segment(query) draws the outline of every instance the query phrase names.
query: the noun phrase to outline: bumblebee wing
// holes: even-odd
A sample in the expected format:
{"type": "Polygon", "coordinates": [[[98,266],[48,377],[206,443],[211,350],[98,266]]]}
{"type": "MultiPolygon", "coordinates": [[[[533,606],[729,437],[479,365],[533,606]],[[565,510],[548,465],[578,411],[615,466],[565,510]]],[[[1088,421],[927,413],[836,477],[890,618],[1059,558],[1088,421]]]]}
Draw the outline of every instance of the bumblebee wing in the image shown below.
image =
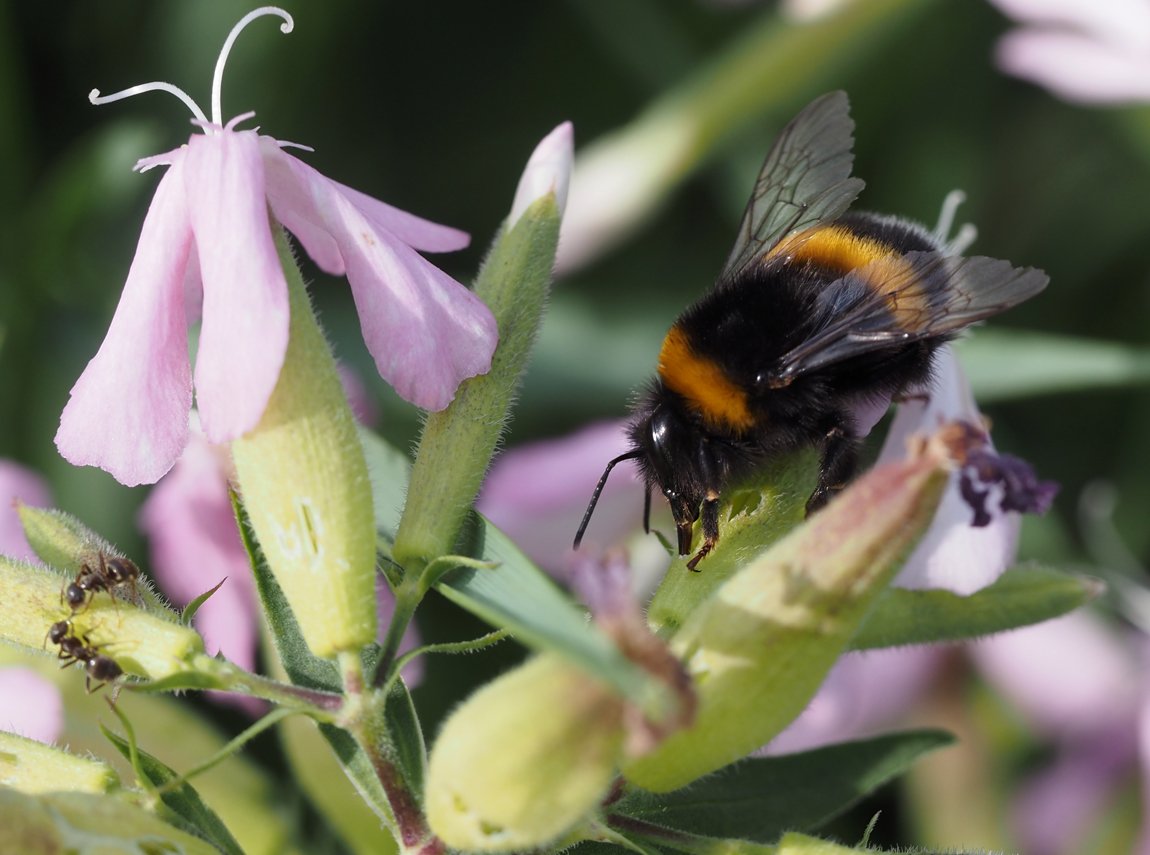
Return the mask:
{"type": "Polygon", "coordinates": [[[845,212],[865,185],[861,180],[850,176],[853,159],[852,151],[854,123],[849,114],[849,104],[845,92],[837,91],[822,96],[803,109],[782,131],[765,159],[743,217],[735,244],[724,267],[722,279],[730,278],[754,263],[785,237],[845,212]]]}
{"type": "Polygon", "coordinates": [[[852,271],[823,290],[816,313],[827,320],[810,338],[784,355],[770,378],[771,386],[784,385],[805,373],[868,352],[956,332],[975,323],[999,313],[1041,292],[1049,280],[1044,272],[1033,268],[1016,268],[1006,261],[983,257],[946,257],[933,252],[913,252],[885,257],[852,271]]]}

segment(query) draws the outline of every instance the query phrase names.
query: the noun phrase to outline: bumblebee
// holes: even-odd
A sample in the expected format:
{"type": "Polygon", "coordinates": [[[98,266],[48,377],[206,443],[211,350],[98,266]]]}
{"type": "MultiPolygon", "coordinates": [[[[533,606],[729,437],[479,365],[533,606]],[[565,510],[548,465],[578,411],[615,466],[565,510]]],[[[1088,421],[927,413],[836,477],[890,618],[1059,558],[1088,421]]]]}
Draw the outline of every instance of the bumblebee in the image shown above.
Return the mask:
{"type": "Polygon", "coordinates": [[[767,155],[741,222],[737,240],[713,289],[679,316],[662,343],[656,377],[634,408],[629,428],[630,450],[607,463],[574,541],[577,548],[612,468],[623,460],[637,459],[648,489],[643,522],[648,526],[651,490],[658,488],[671,505],[680,555],[691,553],[694,522],[701,519],[702,544],[687,565],[693,571],[719,539],[719,503],[724,487],[779,455],[808,446],[822,450],[817,485],[807,504],[808,515],[826,504],[855,474],[860,438],[853,414],[930,384],[934,351],[967,327],[1036,295],[1049,281],[1044,272],[985,257],[960,257],[944,235],[898,218],[848,210],[865,184],[851,175],[854,126],[845,92],[832,92],[813,101],[786,126],[767,155]]]}

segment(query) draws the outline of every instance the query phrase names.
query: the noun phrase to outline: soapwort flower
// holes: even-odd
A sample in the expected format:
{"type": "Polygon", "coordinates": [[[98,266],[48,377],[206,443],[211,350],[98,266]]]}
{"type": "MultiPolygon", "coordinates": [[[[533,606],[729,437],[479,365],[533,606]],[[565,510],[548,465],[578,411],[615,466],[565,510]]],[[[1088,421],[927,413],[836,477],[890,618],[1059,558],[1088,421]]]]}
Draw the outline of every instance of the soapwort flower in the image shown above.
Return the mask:
{"type": "Polygon", "coordinates": [[[288,342],[288,291],[271,232],[278,223],[287,228],[324,272],[348,276],[366,342],[382,377],[402,396],[423,409],[445,408],[461,380],[488,371],[497,336],[494,318],[474,294],[422,258],[416,251],[451,251],[467,246],[468,235],[409,214],[329,179],[283,150],[288,144],[236,126],[255,115],[249,112],[223,122],[220,95],[223,66],[238,33],[257,16],[281,16],[281,32],[290,32],[294,21],[284,10],[265,6],[246,15],[230,33],[215,67],[210,120],[183,90],[164,82],[145,83],[105,97],[94,89],[89,100],[101,104],[157,89],[175,94],[189,107],[200,130],[178,149],[138,161],[139,172],[166,165],[145,221],[120,302],[104,342],[71,391],[55,440],[62,455],[74,464],[100,466],[126,485],[154,482],[172,467],[188,440],[193,378],[185,337],[189,324],[202,321],[193,383],[204,433],[215,444],[234,440],[257,426],[277,380],[288,342]]]}

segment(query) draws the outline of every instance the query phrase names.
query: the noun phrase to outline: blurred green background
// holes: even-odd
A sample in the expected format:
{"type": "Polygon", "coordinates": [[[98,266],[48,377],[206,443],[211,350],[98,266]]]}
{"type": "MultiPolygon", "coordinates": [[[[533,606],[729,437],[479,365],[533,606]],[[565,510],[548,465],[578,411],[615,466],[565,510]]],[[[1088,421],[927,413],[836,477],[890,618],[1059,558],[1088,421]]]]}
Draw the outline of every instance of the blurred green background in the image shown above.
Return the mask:
{"type": "MultiPolygon", "coordinates": [[[[456,277],[468,282],[509,206],[520,171],[536,142],[562,120],[573,120],[578,148],[631,125],[657,101],[698,86],[713,67],[749,44],[778,66],[711,133],[652,215],[616,248],[559,280],[534,364],[520,398],[508,445],[567,433],[591,420],[623,416],[630,393],[652,372],[661,336],[679,311],[710,284],[725,258],[754,175],[777,129],[811,98],[834,87],[849,91],[856,121],[856,173],[868,182],[859,206],[934,223],[944,193],[958,186],[969,195],[960,215],[980,228],[976,252],[1046,269],[1052,284],[1042,296],[996,320],[971,346],[972,378],[1002,448],[1031,460],[1041,475],[1063,484],[1055,510],[1027,528],[1023,553],[1061,566],[1144,565],[1150,553],[1150,244],[1144,228],[1150,217],[1150,109],[1077,107],[995,70],[992,49],[1009,24],[988,2],[873,0],[849,23],[811,34],[778,19],[775,4],[669,0],[289,4],[297,29],[285,37],[269,19],[243,33],[224,76],[224,113],[229,117],[254,108],[263,132],[315,148],[301,157],[325,174],[406,209],[471,232],[471,249],[435,260],[456,277]],[[1079,508],[1084,489],[1099,482],[1113,486],[1117,535],[1079,508]]],[[[212,67],[225,34],[249,5],[223,0],[157,3],[146,0],[0,3],[0,452],[47,474],[59,503],[132,553],[143,554],[133,515],[147,488],[126,490],[101,471],[74,469],[59,458],[51,441],[69,389],[98,347],[116,304],[157,175],[131,172],[137,158],[177,147],[190,133],[186,108],[159,93],[97,108],[86,101],[92,87],[107,92],[150,80],[170,80],[207,108],[212,67]]],[[[407,448],[418,430],[418,414],[383,387],[363,346],[347,285],[310,269],[316,301],[340,357],[358,371],[381,406],[383,434],[407,448]]],[[[118,401],[108,400],[105,418],[115,421],[118,401]]]]}

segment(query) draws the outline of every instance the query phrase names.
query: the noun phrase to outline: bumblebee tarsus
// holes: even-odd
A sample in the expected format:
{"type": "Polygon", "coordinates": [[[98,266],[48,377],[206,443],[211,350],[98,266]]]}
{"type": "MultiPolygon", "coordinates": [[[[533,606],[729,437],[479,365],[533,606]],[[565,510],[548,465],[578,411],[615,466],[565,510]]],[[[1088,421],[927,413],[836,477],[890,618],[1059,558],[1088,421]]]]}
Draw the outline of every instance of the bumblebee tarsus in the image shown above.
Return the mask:
{"type": "MultiPolygon", "coordinates": [[[[719,536],[719,494],[715,492],[709,492],[703,502],[701,508],[701,528],[703,536],[703,542],[698,552],[687,562],[687,569],[698,573],[697,564],[709,554],[716,544],[719,536]]],[[[685,550],[681,549],[681,554],[685,554],[690,551],[690,544],[689,539],[685,550]]]]}
{"type": "Polygon", "coordinates": [[[840,425],[829,429],[824,439],[822,459],[817,484],[806,505],[806,514],[809,516],[823,507],[849,483],[855,472],[858,460],[858,439],[848,433],[840,425]]]}

